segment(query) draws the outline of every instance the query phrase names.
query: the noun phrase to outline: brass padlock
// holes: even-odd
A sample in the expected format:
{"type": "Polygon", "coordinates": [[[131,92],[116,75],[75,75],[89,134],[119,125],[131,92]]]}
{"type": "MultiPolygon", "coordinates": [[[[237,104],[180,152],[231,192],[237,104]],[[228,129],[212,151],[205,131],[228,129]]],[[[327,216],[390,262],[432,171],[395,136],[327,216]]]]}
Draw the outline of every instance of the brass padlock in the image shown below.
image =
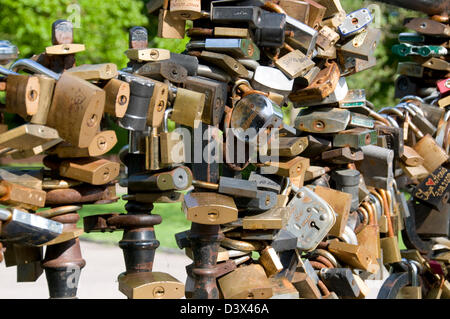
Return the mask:
{"type": "Polygon", "coordinates": [[[65,43],[67,44],[60,44],[48,47],[46,47],[45,52],[48,55],[69,55],[85,51],[85,45],[83,44],[65,43]]]}
{"type": "Polygon", "coordinates": [[[145,165],[146,170],[152,171],[161,169],[160,160],[160,153],[159,148],[160,150],[158,131],[158,127],[151,127],[151,131],[149,136],[145,136],[145,156],[146,160],[145,165]]]}
{"type": "Polygon", "coordinates": [[[406,145],[404,145],[404,151],[401,157],[401,160],[408,166],[414,166],[414,167],[423,165],[424,161],[424,160],[413,148],[406,145]]]}
{"type": "Polygon", "coordinates": [[[245,216],[242,220],[242,225],[243,229],[280,229],[284,228],[287,223],[288,217],[290,214],[290,209],[283,207],[276,207],[271,209],[266,212],[260,214],[249,216],[245,216]]]}
{"type": "Polygon", "coordinates": [[[92,140],[98,132],[105,105],[105,91],[92,84],[68,73],[64,73],[56,84],[53,101],[48,116],[47,125],[58,130],[59,136],[76,147],[84,148],[89,146],[92,140]]]}
{"type": "Polygon", "coordinates": [[[186,20],[176,19],[170,12],[167,8],[163,8],[165,9],[160,9],[159,16],[158,29],[157,36],[162,38],[179,39],[183,39],[185,35],[186,20]]]}
{"type": "Polygon", "coordinates": [[[398,238],[395,236],[390,236],[382,238],[381,237],[380,241],[383,257],[383,263],[385,264],[389,264],[399,262],[401,261],[401,256],[399,247],[398,238]]]}
{"type": "Polygon", "coordinates": [[[180,164],[185,162],[185,146],[183,142],[183,135],[175,131],[169,132],[168,129],[168,120],[169,114],[174,110],[168,109],[165,113],[164,121],[163,126],[163,132],[159,133],[160,143],[160,154],[161,164],[170,166],[176,164],[180,164]]]}
{"type": "Polygon", "coordinates": [[[36,209],[39,207],[44,207],[46,198],[46,192],[36,189],[30,188],[15,184],[2,180],[0,183],[0,202],[5,205],[9,205],[17,207],[21,207],[27,209],[36,209]]]}
{"type": "Polygon", "coordinates": [[[138,174],[134,174],[129,176],[127,184],[128,188],[135,192],[142,192],[163,191],[184,190],[192,185],[192,173],[190,169],[184,166],[180,166],[170,171],[162,172],[151,175],[147,173],[138,174]]]}
{"type": "Polygon", "coordinates": [[[339,34],[329,27],[328,26],[324,26],[320,29],[316,44],[318,46],[323,50],[326,51],[335,46],[335,44],[339,41],[340,37],[339,34]]]}
{"type": "Polygon", "coordinates": [[[50,149],[56,145],[62,142],[63,140],[59,138],[57,138],[44,143],[41,145],[36,146],[30,149],[24,150],[17,150],[14,152],[10,154],[13,159],[24,159],[29,158],[42,153],[50,149]]]}
{"type": "Polygon", "coordinates": [[[121,274],[118,279],[119,283],[119,290],[130,299],[181,299],[184,295],[184,285],[170,274],[159,272],[139,272],[137,273],[121,274]]]}
{"type": "Polygon", "coordinates": [[[201,0],[170,0],[170,12],[174,18],[185,20],[196,20],[202,16],[201,11],[201,0]]]}
{"type": "Polygon", "coordinates": [[[106,63],[102,64],[87,64],[71,68],[65,71],[66,72],[72,75],[88,81],[95,80],[110,80],[118,75],[117,65],[110,63],[106,63]]]}
{"type": "Polygon", "coordinates": [[[55,129],[41,125],[25,124],[0,134],[0,147],[12,148],[18,150],[28,150],[46,143],[59,138],[58,133],[55,129]]]}
{"type": "Polygon", "coordinates": [[[39,190],[42,190],[44,175],[44,170],[25,170],[21,169],[19,170],[15,170],[7,169],[9,170],[0,169],[0,180],[4,180],[11,183],[20,185],[22,186],[39,190]]]}
{"type": "Polygon", "coordinates": [[[422,165],[414,166],[408,166],[401,164],[400,165],[404,173],[409,177],[413,179],[417,179],[417,180],[421,181],[426,178],[429,174],[428,170],[423,166],[422,165]]]}
{"type": "Polygon", "coordinates": [[[98,133],[87,148],[78,148],[73,146],[68,143],[62,143],[56,146],[52,153],[56,154],[60,158],[72,158],[91,157],[95,157],[103,155],[110,151],[117,143],[117,137],[115,131],[104,131],[99,133],[98,133]]]}
{"type": "Polygon", "coordinates": [[[260,253],[259,263],[264,267],[266,273],[269,278],[274,276],[279,273],[283,270],[283,266],[281,262],[279,257],[273,247],[268,246],[264,249],[260,253]]]}
{"type": "Polygon", "coordinates": [[[287,54],[280,58],[275,61],[275,65],[288,77],[292,79],[303,76],[315,66],[315,63],[298,49],[287,54]]]}
{"type": "Polygon", "coordinates": [[[238,218],[238,211],[235,203],[232,197],[216,193],[207,193],[200,192],[198,193],[191,193],[184,196],[183,208],[187,219],[195,223],[213,225],[218,225],[236,221],[238,218]]]}
{"type": "Polygon", "coordinates": [[[276,154],[280,156],[287,157],[291,157],[296,156],[303,152],[308,146],[308,137],[279,137],[278,143],[273,144],[272,142],[269,146],[270,154],[276,154]]]}
{"type": "Polygon", "coordinates": [[[198,127],[202,119],[202,115],[205,103],[205,94],[196,92],[195,91],[178,88],[173,106],[173,111],[171,119],[178,124],[188,126],[194,128],[198,127]]]}
{"type": "Polygon", "coordinates": [[[369,58],[373,55],[381,36],[381,30],[369,28],[362,32],[351,39],[344,44],[339,48],[339,52],[346,56],[364,60],[369,62],[369,58]]]}
{"type": "Polygon", "coordinates": [[[120,163],[110,161],[105,159],[89,158],[84,158],[80,159],[63,161],[59,166],[59,173],[61,176],[85,182],[94,185],[104,185],[115,179],[120,173],[120,163]]]}
{"type": "Polygon", "coordinates": [[[40,96],[40,85],[38,77],[32,77],[24,75],[13,75],[8,75],[6,82],[6,112],[15,113],[25,119],[36,114],[38,111],[40,96]]]}
{"type": "Polygon", "coordinates": [[[168,101],[169,91],[169,86],[165,83],[154,80],[154,88],[147,114],[147,124],[153,128],[160,127],[163,122],[166,109],[168,101]]]}
{"type": "Polygon", "coordinates": [[[156,48],[145,48],[143,49],[130,49],[125,52],[126,56],[131,60],[133,60],[139,62],[153,62],[166,60],[170,59],[171,54],[169,50],[156,48]]]}
{"type": "Polygon", "coordinates": [[[370,254],[364,247],[357,245],[350,244],[333,240],[329,243],[328,249],[334,256],[346,264],[354,268],[366,270],[372,273],[378,271],[379,267],[374,267],[376,264],[376,260],[373,260],[374,257],[370,255],[370,254]]]}
{"type": "Polygon", "coordinates": [[[105,107],[104,112],[116,118],[122,118],[125,114],[127,110],[130,99],[130,87],[129,83],[116,79],[112,79],[102,88],[105,92],[106,97],[105,102],[105,107]]]}
{"type": "Polygon", "coordinates": [[[313,28],[317,30],[318,30],[321,24],[326,12],[327,8],[324,6],[313,0],[304,0],[304,2],[308,3],[310,8],[309,13],[308,25],[313,28]]]}
{"type": "Polygon", "coordinates": [[[271,284],[262,266],[256,264],[252,264],[247,266],[243,266],[224,276],[218,280],[219,287],[225,299],[269,299],[273,294],[271,284]]]}
{"type": "Polygon", "coordinates": [[[274,277],[269,279],[272,285],[273,297],[272,295],[271,299],[299,299],[299,294],[297,290],[287,278],[283,277],[277,278],[274,277]]]}
{"type": "Polygon", "coordinates": [[[348,193],[338,191],[333,189],[320,186],[315,186],[314,192],[325,200],[332,208],[337,215],[335,223],[329,232],[329,235],[341,237],[344,232],[347,222],[350,211],[352,200],[352,195],[348,193]]]}
{"type": "Polygon", "coordinates": [[[50,108],[52,102],[54,89],[57,82],[53,79],[44,75],[36,75],[39,81],[40,87],[40,92],[38,109],[36,113],[30,118],[30,123],[35,124],[39,124],[44,125],[47,123],[47,119],[50,108]]]}
{"type": "Polygon", "coordinates": [[[40,247],[35,247],[22,245],[15,243],[8,243],[5,245],[6,249],[4,253],[5,266],[9,267],[27,264],[37,262],[41,262],[43,258],[43,249],[40,247]]]}
{"type": "Polygon", "coordinates": [[[308,24],[310,12],[310,4],[306,2],[302,1],[294,0],[281,0],[280,2],[279,0],[279,5],[285,12],[289,12],[290,16],[295,19],[305,24],[308,24]]]}
{"type": "Polygon", "coordinates": [[[304,272],[300,272],[296,271],[292,279],[292,283],[299,293],[300,298],[309,299],[321,299],[322,297],[321,293],[315,282],[313,280],[308,274],[304,272]]]}
{"type": "Polygon", "coordinates": [[[413,148],[424,160],[423,166],[430,172],[432,172],[445,163],[449,159],[449,155],[436,143],[435,139],[430,136],[432,135],[427,134],[416,143],[413,148]]]}
{"type": "Polygon", "coordinates": [[[293,178],[297,177],[302,176],[304,177],[306,170],[310,165],[310,159],[298,156],[291,159],[286,162],[268,162],[264,164],[270,172],[272,174],[276,174],[280,176],[288,177],[293,178]]]}

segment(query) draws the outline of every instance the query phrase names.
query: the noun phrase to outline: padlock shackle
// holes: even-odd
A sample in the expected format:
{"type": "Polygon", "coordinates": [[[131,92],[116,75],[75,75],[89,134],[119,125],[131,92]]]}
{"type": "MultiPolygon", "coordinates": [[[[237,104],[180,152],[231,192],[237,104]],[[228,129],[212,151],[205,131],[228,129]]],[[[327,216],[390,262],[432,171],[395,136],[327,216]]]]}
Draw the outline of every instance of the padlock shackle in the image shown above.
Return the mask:
{"type": "Polygon", "coordinates": [[[388,4],[393,5],[407,9],[423,12],[424,13],[430,15],[448,14],[450,11],[450,5],[448,0],[413,0],[415,1],[407,0],[375,0],[381,2],[388,4]]]}
{"type": "Polygon", "coordinates": [[[7,75],[19,75],[19,73],[14,72],[5,68],[0,66],[0,74],[7,75]]]}
{"type": "Polygon", "coordinates": [[[11,65],[10,70],[17,72],[23,70],[31,71],[32,72],[45,75],[57,81],[61,78],[61,74],[56,73],[49,69],[34,61],[30,59],[20,59],[15,62],[11,65]]]}

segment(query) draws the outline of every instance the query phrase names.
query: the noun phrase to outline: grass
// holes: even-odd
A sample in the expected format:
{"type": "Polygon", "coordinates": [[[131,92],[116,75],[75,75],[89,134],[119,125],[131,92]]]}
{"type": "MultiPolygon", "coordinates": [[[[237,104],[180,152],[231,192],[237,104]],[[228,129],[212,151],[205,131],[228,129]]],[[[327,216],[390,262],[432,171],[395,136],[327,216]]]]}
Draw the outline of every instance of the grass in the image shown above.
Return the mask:
{"type": "MultiPolygon", "coordinates": [[[[160,242],[160,247],[173,248],[179,249],[174,238],[176,233],[190,229],[191,222],[186,219],[181,208],[181,203],[177,203],[175,204],[155,204],[155,208],[151,213],[160,215],[162,218],[162,223],[158,225],[155,225],[155,233],[157,238],[160,242]]],[[[126,213],[125,207],[126,201],[120,200],[116,203],[103,205],[85,205],[79,213],[81,217],[86,217],[86,216],[111,213],[126,213]]],[[[86,239],[111,243],[117,243],[122,239],[123,231],[116,231],[111,233],[107,232],[103,233],[99,232],[90,233],[86,233],[81,237],[86,239]]],[[[83,228],[83,222],[81,218],[78,223],[78,227],[83,228]]]]}

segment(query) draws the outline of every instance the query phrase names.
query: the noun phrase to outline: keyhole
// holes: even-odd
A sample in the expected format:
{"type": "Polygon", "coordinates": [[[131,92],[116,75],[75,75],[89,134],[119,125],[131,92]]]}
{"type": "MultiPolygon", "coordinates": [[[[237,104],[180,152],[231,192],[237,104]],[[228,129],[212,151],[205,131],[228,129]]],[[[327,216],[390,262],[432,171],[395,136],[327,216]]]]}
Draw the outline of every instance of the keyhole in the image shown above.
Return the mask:
{"type": "Polygon", "coordinates": [[[125,95],[121,95],[119,99],[119,104],[122,106],[126,104],[128,100],[126,96],[125,95]]]}
{"type": "Polygon", "coordinates": [[[319,232],[320,230],[320,228],[316,225],[315,221],[311,221],[310,225],[312,228],[316,228],[319,232]]]}
{"type": "Polygon", "coordinates": [[[159,286],[154,289],[153,294],[154,296],[159,298],[164,296],[165,292],[165,289],[163,287],[159,286]]]}

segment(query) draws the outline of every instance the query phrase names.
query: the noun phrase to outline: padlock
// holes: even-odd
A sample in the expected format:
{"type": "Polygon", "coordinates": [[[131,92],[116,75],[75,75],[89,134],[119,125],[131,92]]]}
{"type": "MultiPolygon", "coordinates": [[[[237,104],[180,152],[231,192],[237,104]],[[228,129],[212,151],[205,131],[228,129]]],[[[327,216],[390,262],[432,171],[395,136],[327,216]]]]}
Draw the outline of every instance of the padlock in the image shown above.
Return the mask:
{"type": "Polygon", "coordinates": [[[153,128],[159,127],[163,124],[164,116],[168,103],[169,92],[169,88],[168,84],[154,80],[154,87],[153,92],[148,109],[147,118],[147,125],[153,128]]]}
{"type": "Polygon", "coordinates": [[[337,134],[333,137],[333,147],[349,147],[357,149],[363,146],[370,145],[374,145],[377,143],[377,139],[378,135],[376,130],[370,130],[362,128],[356,128],[348,130],[342,131],[337,134]]]}
{"type": "Polygon", "coordinates": [[[106,63],[104,64],[87,64],[71,68],[65,71],[66,72],[72,75],[88,81],[97,80],[110,80],[118,75],[117,69],[117,65],[110,63],[106,63]]]}
{"type": "Polygon", "coordinates": [[[295,80],[295,84],[297,87],[297,84],[299,88],[304,88],[310,86],[313,81],[318,75],[320,71],[320,68],[316,66],[315,66],[303,76],[299,77],[295,80]]]}
{"type": "Polygon", "coordinates": [[[297,237],[297,248],[304,251],[309,251],[315,249],[320,242],[332,228],[336,221],[336,217],[331,207],[320,196],[316,194],[310,189],[306,187],[295,190],[295,195],[288,205],[287,208],[293,208],[293,212],[289,219],[286,229],[297,237]]]}
{"type": "Polygon", "coordinates": [[[412,148],[408,146],[405,145],[403,155],[401,156],[401,160],[407,165],[417,167],[415,166],[420,166],[424,163],[424,159],[412,148]]]}
{"type": "Polygon", "coordinates": [[[335,223],[329,232],[329,235],[341,237],[344,232],[344,229],[347,224],[349,214],[352,202],[352,195],[347,193],[341,192],[330,188],[326,188],[321,186],[317,186],[314,188],[314,192],[326,201],[331,207],[336,215],[336,221],[335,223]]]}
{"type": "Polygon", "coordinates": [[[270,281],[272,285],[273,297],[272,295],[271,299],[299,299],[299,293],[297,290],[293,285],[288,279],[284,277],[279,277],[281,278],[269,278],[270,281]]]}
{"type": "Polygon", "coordinates": [[[317,285],[307,273],[303,272],[298,272],[296,271],[292,279],[292,283],[299,293],[300,298],[309,299],[322,299],[321,293],[317,285]]]}
{"type": "Polygon", "coordinates": [[[316,110],[315,108],[306,108],[300,112],[295,121],[295,127],[299,130],[308,132],[313,133],[336,133],[345,130],[348,125],[350,121],[351,116],[351,112],[347,110],[335,108],[325,108],[316,110]]]}
{"type": "Polygon", "coordinates": [[[137,49],[139,48],[128,49],[125,53],[128,58],[128,59],[139,62],[154,62],[167,60],[171,58],[171,53],[169,50],[157,48],[145,48],[147,47],[143,48],[137,49]]]}
{"type": "Polygon", "coordinates": [[[431,207],[426,206],[422,204],[413,203],[414,208],[415,212],[415,217],[416,231],[419,236],[424,239],[428,238],[437,237],[449,237],[450,222],[449,218],[450,210],[450,205],[447,203],[439,210],[434,209],[431,207]]]}
{"type": "Polygon", "coordinates": [[[248,180],[256,182],[256,184],[258,188],[258,190],[266,190],[271,191],[276,193],[280,193],[281,189],[281,188],[280,184],[275,181],[271,178],[268,177],[261,174],[257,174],[255,171],[251,172],[248,180]]]}
{"type": "Polygon", "coordinates": [[[430,19],[424,18],[413,18],[411,19],[405,19],[404,25],[406,28],[411,29],[421,34],[440,37],[450,37],[450,28],[449,26],[430,19]]]}
{"type": "Polygon", "coordinates": [[[448,62],[439,58],[432,57],[432,58],[427,59],[426,61],[422,63],[422,66],[435,70],[444,71],[450,72],[450,62],[448,62]]]}
{"type": "Polygon", "coordinates": [[[411,285],[405,286],[400,289],[397,295],[397,299],[422,299],[422,289],[419,278],[420,274],[420,265],[416,261],[410,260],[405,260],[407,264],[409,264],[411,275],[411,285]]]}
{"type": "Polygon", "coordinates": [[[416,143],[413,148],[424,160],[423,166],[430,172],[434,171],[440,166],[447,161],[448,161],[449,157],[447,154],[436,142],[428,133],[416,143]]]}
{"type": "Polygon", "coordinates": [[[303,76],[315,66],[315,63],[309,58],[305,55],[299,50],[296,50],[291,52],[276,60],[275,65],[287,76],[291,79],[295,79],[295,78],[303,76]]]}
{"type": "Polygon", "coordinates": [[[39,81],[40,89],[39,103],[37,111],[30,119],[30,123],[35,124],[45,125],[47,123],[47,119],[50,108],[52,102],[54,89],[57,82],[53,79],[44,75],[36,75],[39,81]]]}
{"type": "Polygon", "coordinates": [[[249,198],[239,197],[235,198],[236,204],[238,207],[245,208],[251,211],[266,211],[276,206],[277,202],[277,197],[275,193],[268,191],[257,191],[256,198],[249,198]]]}
{"type": "Polygon", "coordinates": [[[284,228],[287,223],[287,220],[291,210],[287,208],[283,207],[275,207],[265,212],[257,215],[245,216],[242,220],[242,225],[243,229],[255,230],[256,229],[280,229],[284,228]]]}
{"type": "Polygon", "coordinates": [[[136,273],[124,273],[120,275],[118,279],[119,283],[119,291],[126,295],[128,299],[181,299],[184,295],[184,285],[170,274],[159,272],[138,272],[136,273]]]}
{"type": "Polygon", "coordinates": [[[416,179],[419,181],[423,181],[429,174],[428,170],[426,170],[424,166],[421,165],[417,166],[408,166],[400,164],[400,166],[405,174],[412,179],[416,179]]]}
{"type": "Polygon", "coordinates": [[[431,57],[435,57],[444,56],[448,54],[448,50],[444,47],[431,45],[416,46],[406,43],[398,44],[392,47],[392,52],[397,55],[401,57],[412,56],[431,57]]]}
{"type": "Polygon", "coordinates": [[[158,62],[150,62],[145,64],[141,66],[136,70],[135,74],[146,77],[155,79],[161,81],[167,80],[174,83],[183,83],[188,75],[188,71],[183,65],[176,63],[171,60],[165,60],[158,62]]]}
{"type": "Polygon", "coordinates": [[[184,166],[181,166],[176,168],[171,171],[164,172],[160,172],[152,175],[145,173],[134,174],[128,177],[128,181],[127,186],[134,192],[142,192],[146,193],[154,191],[167,191],[178,190],[178,191],[187,189],[192,183],[192,173],[190,169],[184,166]]]}
{"type": "Polygon", "coordinates": [[[178,124],[188,126],[193,128],[197,128],[202,118],[202,115],[204,108],[206,96],[204,93],[200,93],[190,90],[178,88],[173,106],[173,112],[170,119],[178,124]],[[191,110],[188,112],[187,110],[191,110]]]}
{"type": "Polygon", "coordinates": [[[289,12],[290,15],[295,19],[303,23],[308,24],[309,20],[310,12],[310,4],[304,1],[292,0],[281,0],[280,2],[279,0],[279,5],[285,12],[289,12]]]}
{"type": "Polygon", "coordinates": [[[401,32],[403,33],[399,33],[398,38],[399,42],[402,43],[421,44],[423,44],[425,41],[425,36],[421,34],[412,32],[401,32]]]}
{"type": "Polygon", "coordinates": [[[26,170],[22,169],[18,170],[12,169],[4,170],[6,169],[0,169],[0,180],[4,180],[11,183],[34,189],[41,190],[43,189],[44,170],[26,170]]]}
{"type": "Polygon", "coordinates": [[[218,283],[221,291],[225,299],[269,299],[273,294],[270,281],[268,279],[262,266],[256,264],[252,264],[247,266],[242,266],[222,278],[218,279],[218,283]]]}
{"type": "Polygon", "coordinates": [[[105,92],[101,89],[90,83],[65,72],[58,81],[55,87],[54,98],[48,116],[47,125],[58,130],[60,137],[75,146],[81,148],[88,147],[92,140],[98,132],[105,105],[105,92]]]}
{"type": "Polygon", "coordinates": [[[347,15],[342,23],[338,28],[339,33],[344,37],[346,37],[361,32],[366,26],[372,22],[373,18],[369,10],[365,8],[363,8],[356,11],[352,12],[347,15]]]}
{"type": "Polygon", "coordinates": [[[62,142],[63,140],[59,138],[48,141],[42,144],[26,150],[17,150],[11,153],[10,154],[13,159],[24,159],[32,157],[36,155],[38,155],[50,149],[56,145],[62,142]]]}
{"type": "Polygon", "coordinates": [[[313,0],[305,0],[303,1],[309,4],[309,18],[307,24],[314,29],[318,30],[325,15],[327,8],[324,6],[313,0]]]}
{"type": "Polygon", "coordinates": [[[364,160],[364,155],[363,151],[353,150],[349,147],[344,147],[342,148],[334,149],[329,151],[323,152],[322,155],[322,160],[328,162],[330,162],[334,164],[346,164],[364,160]]]}
{"type": "Polygon", "coordinates": [[[364,247],[343,242],[335,241],[331,241],[327,249],[338,259],[344,263],[354,268],[361,269],[374,273],[377,271],[379,267],[375,267],[373,266],[376,262],[371,255],[364,247]]]}
{"type": "Polygon", "coordinates": [[[318,46],[323,50],[325,51],[335,46],[335,44],[339,41],[340,37],[339,34],[332,29],[327,26],[323,26],[320,30],[316,44],[318,46]]]}
{"type": "Polygon", "coordinates": [[[97,134],[87,148],[78,148],[71,145],[67,143],[62,143],[58,145],[53,149],[52,153],[56,154],[60,158],[68,158],[91,157],[95,157],[103,155],[109,152],[117,143],[117,137],[115,131],[104,131],[97,134]]]}
{"type": "Polygon", "coordinates": [[[39,110],[40,92],[40,83],[38,78],[36,77],[21,75],[16,75],[12,74],[7,77],[6,84],[6,112],[15,113],[25,119],[36,114],[39,110]]]}
{"type": "Polygon", "coordinates": [[[314,102],[319,102],[324,99],[329,95],[335,90],[339,80],[340,76],[340,72],[338,67],[335,62],[330,62],[332,63],[327,63],[323,69],[319,73],[311,84],[306,88],[298,90],[294,90],[289,96],[290,100],[295,103],[314,102]]]}
{"type": "Polygon", "coordinates": [[[381,36],[381,30],[369,28],[365,31],[364,31],[357,35],[352,39],[348,41],[340,47],[338,51],[344,55],[363,60],[369,61],[369,57],[373,55],[381,36]]]}
{"type": "Polygon", "coordinates": [[[334,268],[332,269],[322,268],[319,272],[320,277],[329,290],[335,291],[339,297],[356,298],[359,296],[360,292],[358,285],[357,285],[351,270],[347,268],[334,268]]]}
{"type": "Polygon", "coordinates": [[[417,63],[411,62],[399,62],[397,68],[397,72],[398,74],[412,77],[422,78],[424,74],[424,67],[421,65],[417,63]]]}
{"type": "Polygon", "coordinates": [[[46,198],[46,192],[36,189],[30,188],[2,180],[0,183],[1,193],[0,201],[2,204],[9,205],[26,209],[36,209],[39,207],[44,207],[46,198]]]}
{"type": "Polygon", "coordinates": [[[168,119],[169,115],[172,111],[172,109],[168,109],[165,113],[164,123],[163,128],[163,132],[161,132],[159,136],[160,140],[159,144],[160,146],[161,164],[170,166],[176,164],[180,164],[185,162],[185,152],[183,140],[183,136],[175,131],[171,132],[168,131],[168,119]]]}
{"type": "Polygon", "coordinates": [[[66,44],[61,44],[55,45],[48,47],[46,47],[45,52],[45,54],[50,56],[55,55],[69,55],[85,51],[85,46],[84,44],[64,43],[66,44]]]}
{"type": "Polygon", "coordinates": [[[294,80],[288,78],[280,69],[264,66],[259,66],[255,69],[251,83],[253,89],[268,92],[266,91],[277,93],[286,97],[288,96],[292,89],[294,84],[294,80]]]}
{"type": "Polygon", "coordinates": [[[449,201],[450,195],[450,170],[442,166],[440,166],[430,174],[424,178],[422,182],[417,186],[412,194],[413,197],[419,200],[427,205],[432,207],[439,211],[443,210],[446,205],[449,201]]]}
{"type": "Polygon", "coordinates": [[[27,124],[12,129],[0,134],[0,146],[3,147],[12,148],[18,150],[28,150],[41,145],[45,143],[59,138],[58,131],[52,128],[43,125],[27,124]]]}
{"type": "Polygon", "coordinates": [[[212,52],[203,50],[199,58],[202,60],[206,61],[215,65],[224,70],[228,74],[233,77],[249,78],[249,73],[247,69],[240,63],[230,56],[222,53],[212,52]]]}
{"type": "Polygon", "coordinates": [[[61,176],[85,182],[94,185],[104,185],[115,179],[120,174],[120,164],[118,163],[103,159],[93,158],[81,158],[83,159],[69,160],[62,161],[59,166],[59,173],[61,176]]]}
{"type": "Polygon", "coordinates": [[[159,11],[158,27],[157,36],[161,38],[178,39],[183,39],[185,35],[186,20],[176,19],[171,13],[168,9],[168,5],[159,11]]]}
{"type": "Polygon", "coordinates": [[[117,79],[110,79],[107,83],[103,88],[105,92],[106,97],[105,104],[105,113],[106,113],[116,118],[122,118],[125,114],[127,110],[130,100],[130,87],[129,83],[124,82],[117,79]]]}
{"type": "Polygon", "coordinates": [[[236,205],[232,197],[227,196],[215,193],[190,193],[189,195],[185,195],[183,204],[183,208],[187,219],[193,222],[210,225],[219,225],[237,220],[238,216],[236,205]]]}
{"type": "Polygon", "coordinates": [[[381,238],[380,243],[383,255],[383,263],[385,264],[389,264],[398,262],[402,259],[401,258],[397,236],[393,236],[391,237],[387,237],[381,238]]]}
{"type": "Polygon", "coordinates": [[[328,106],[339,103],[342,100],[347,96],[348,92],[348,86],[345,77],[341,77],[338,81],[337,85],[334,91],[327,96],[327,97],[320,101],[314,101],[312,100],[308,102],[304,102],[300,104],[303,106],[312,106],[316,107],[323,106],[328,106]]]}
{"type": "Polygon", "coordinates": [[[189,76],[184,83],[184,88],[190,90],[205,94],[205,102],[202,114],[201,120],[205,123],[210,125],[215,126],[221,123],[224,115],[225,107],[227,96],[227,87],[225,83],[211,79],[207,79],[203,77],[193,77],[189,76]]]}
{"type": "Polygon", "coordinates": [[[310,159],[303,157],[297,156],[287,161],[273,162],[268,162],[264,164],[267,168],[267,172],[281,176],[292,178],[299,177],[304,178],[306,170],[310,165],[310,159]]]}
{"type": "Polygon", "coordinates": [[[186,49],[189,51],[198,49],[228,54],[229,55],[235,58],[250,58],[256,61],[260,60],[260,52],[258,47],[251,39],[231,38],[207,38],[203,41],[191,41],[186,45],[186,49]]]}
{"type": "Polygon", "coordinates": [[[305,182],[309,182],[318,178],[326,174],[328,170],[324,167],[316,166],[310,166],[306,171],[304,180],[305,182]]]}
{"type": "Polygon", "coordinates": [[[43,269],[41,265],[41,264],[40,260],[39,262],[34,262],[26,264],[17,265],[17,281],[18,283],[29,282],[36,282],[42,274],[43,273],[43,269]]]}
{"type": "Polygon", "coordinates": [[[257,198],[259,194],[257,185],[255,181],[251,181],[240,179],[231,178],[223,176],[221,176],[219,180],[219,184],[210,183],[198,181],[193,181],[194,187],[203,188],[218,191],[218,192],[226,195],[230,195],[238,197],[257,198]]]}
{"type": "Polygon", "coordinates": [[[274,276],[283,270],[283,266],[276,252],[272,247],[268,246],[264,249],[260,253],[259,263],[263,266],[268,278],[270,278],[274,276]]]}
{"type": "Polygon", "coordinates": [[[17,243],[24,245],[33,245],[35,246],[46,243],[55,238],[63,232],[63,224],[29,213],[25,211],[14,208],[9,210],[3,209],[0,211],[2,223],[1,233],[2,241],[17,243]]]}

